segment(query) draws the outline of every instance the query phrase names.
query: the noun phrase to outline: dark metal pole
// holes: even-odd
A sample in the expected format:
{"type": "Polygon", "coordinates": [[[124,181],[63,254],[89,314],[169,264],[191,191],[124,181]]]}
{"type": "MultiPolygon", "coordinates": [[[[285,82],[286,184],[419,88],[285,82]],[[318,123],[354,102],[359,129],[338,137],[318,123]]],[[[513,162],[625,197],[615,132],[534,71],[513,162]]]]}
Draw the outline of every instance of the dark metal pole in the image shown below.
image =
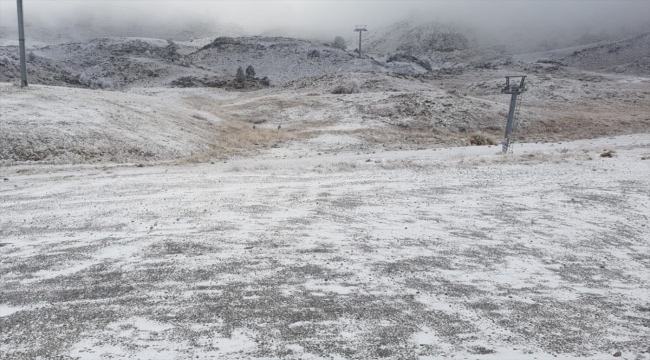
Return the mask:
{"type": "Polygon", "coordinates": [[[27,79],[26,66],[25,41],[24,29],[23,18],[23,11],[22,0],[17,0],[18,23],[19,31],[19,38],[20,58],[21,80],[21,87],[28,87],[27,79]]]}
{"type": "Polygon", "coordinates": [[[517,100],[518,94],[517,92],[513,92],[511,98],[510,106],[507,123],[505,137],[503,145],[503,151],[505,154],[508,150],[510,140],[510,136],[514,122],[514,118],[517,100]]]}
{"type": "Polygon", "coordinates": [[[362,56],[361,53],[361,49],[362,35],[362,31],[359,31],[359,58],[363,57],[362,56]]]}

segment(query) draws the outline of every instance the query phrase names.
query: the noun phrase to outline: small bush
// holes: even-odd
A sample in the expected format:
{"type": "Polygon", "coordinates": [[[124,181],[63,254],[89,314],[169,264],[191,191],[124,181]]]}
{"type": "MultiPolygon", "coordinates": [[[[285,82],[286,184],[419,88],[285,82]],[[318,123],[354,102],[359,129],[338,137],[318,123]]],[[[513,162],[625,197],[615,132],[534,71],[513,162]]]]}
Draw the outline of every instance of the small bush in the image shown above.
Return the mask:
{"type": "Polygon", "coordinates": [[[469,139],[471,145],[479,146],[490,145],[496,145],[496,142],[491,138],[485,135],[479,134],[473,134],[469,139]]]}
{"type": "Polygon", "coordinates": [[[308,57],[311,58],[315,58],[320,57],[320,52],[317,50],[312,50],[308,53],[308,57]]]}
{"type": "Polygon", "coordinates": [[[358,81],[354,80],[351,80],[344,84],[340,85],[339,85],[333,89],[332,94],[348,94],[359,93],[360,91],[360,87],[358,81]]]}
{"type": "Polygon", "coordinates": [[[338,36],[334,39],[332,46],[332,47],[340,49],[345,50],[347,49],[347,45],[345,41],[342,37],[338,36]]]}
{"type": "Polygon", "coordinates": [[[103,89],[111,89],[115,87],[115,83],[110,79],[104,78],[98,79],[95,83],[96,86],[103,89]]]}
{"type": "Polygon", "coordinates": [[[613,150],[607,150],[600,154],[600,157],[606,158],[610,158],[614,157],[615,151],[613,150]]]}

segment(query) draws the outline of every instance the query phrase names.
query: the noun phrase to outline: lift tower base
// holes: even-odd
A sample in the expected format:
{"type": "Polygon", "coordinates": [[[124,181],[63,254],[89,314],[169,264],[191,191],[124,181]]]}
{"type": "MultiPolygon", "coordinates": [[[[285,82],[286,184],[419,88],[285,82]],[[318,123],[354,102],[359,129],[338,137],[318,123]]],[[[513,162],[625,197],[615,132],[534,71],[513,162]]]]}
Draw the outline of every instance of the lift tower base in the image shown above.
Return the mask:
{"type": "Polygon", "coordinates": [[[525,82],[526,76],[506,76],[506,83],[504,88],[500,91],[505,94],[511,94],[511,98],[510,107],[507,120],[505,136],[503,143],[503,153],[507,153],[510,144],[512,132],[518,111],[517,104],[518,96],[522,94],[526,89],[524,84],[525,82]],[[515,82],[511,83],[510,78],[515,79],[520,79],[519,83],[515,82]]]}

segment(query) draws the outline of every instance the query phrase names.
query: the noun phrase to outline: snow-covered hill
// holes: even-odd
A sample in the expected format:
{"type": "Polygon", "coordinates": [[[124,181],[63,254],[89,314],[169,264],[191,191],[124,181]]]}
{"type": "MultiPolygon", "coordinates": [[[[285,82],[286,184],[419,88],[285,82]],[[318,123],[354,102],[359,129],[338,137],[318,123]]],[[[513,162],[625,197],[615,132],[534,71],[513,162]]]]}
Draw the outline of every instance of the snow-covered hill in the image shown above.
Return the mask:
{"type": "MultiPolygon", "coordinates": [[[[52,45],[30,50],[28,54],[28,69],[31,82],[48,85],[67,85],[100,88],[147,87],[170,86],[178,79],[187,77],[232,80],[235,76],[237,68],[251,65],[256,69],[258,77],[268,77],[273,85],[279,85],[304,77],[320,76],[330,74],[356,72],[396,72],[414,75],[426,72],[424,68],[415,64],[384,63],[369,57],[359,59],[354,52],[336,49],[323,42],[279,37],[245,37],[235,38],[221,37],[208,42],[203,39],[178,43],[166,40],[143,38],[104,38],[83,42],[52,45]]],[[[16,81],[19,77],[17,46],[0,47],[0,81],[16,81]]]]}
{"type": "Polygon", "coordinates": [[[626,73],[650,76],[649,57],[650,59],[650,32],[646,34],[627,39],[615,41],[609,41],[586,45],[550,51],[516,55],[514,59],[522,62],[551,61],[582,69],[610,72],[626,73]]]}
{"type": "Polygon", "coordinates": [[[370,52],[382,54],[400,52],[421,56],[435,57],[445,53],[451,53],[468,49],[477,45],[475,37],[471,30],[463,27],[444,24],[437,22],[424,22],[410,19],[398,22],[388,27],[369,33],[365,48],[370,52]]]}
{"type": "MultiPolygon", "coordinates": [[[[52,45],[32,50],[28,54],[28,72],[31,83],[49,85],[66,85],[98,88],[113,88],[129,86],[159,86],[168,84],[176,78],[189,75],[198,76],[214,75],[214,72],[203,70],[195,67],[191,68],[183,60],[182,51],[187,53],[196,50],[196,47],[180,45],[165,40],[144,38],[102,38],[83,42],[52,45]]],[[[0,47],[0,81],[14,81],[19,75],[17,47],[0,47]]]]}
{"type": "MultiPolygon", "coordinates": [[[[308,77],[347,72],[389,72],[389,68],[371,58],[366,57],[359,59],[356,54],[352,52],[334,48],[322,42],[280,37],[249,37],[245,38],[219,38],[195,53],[188,56],[190,61],[200,67],[221,71],[234,77],[238,66],[245,67],[252,64],[259,76],[268,76],[273,84],[281,84],[304,77],[308,77]]],[[[426,71],[422,68],[420,72],[426,71]]]]}
{"type": "Polygon", "coordinates": [[[650,128],[649,110],[648,34],[625,40],[509,57],[459,40],[454,50],[435,51],[434,34],[462,34],[449,27],[405,22],[393,26],[395,33],[379,42],[376,35],[368,40],[377,50],[393,48],[402,54],[365,53],[361,59],[354,51],[340,50],[323,41],[278,37],[217,37],[178,42],[151,38],[105,38],[33,48],[28,51],[28,76],[31,87],[23,90],[9,85],[20,78],[17,46],[0,46],[0,82],[4,82],[0,110],[0,161],[7,163],[28,161],[59,162],[131,162],[168,160],[208,153],[205,158],[215,157],[215,147],[220,147],[219,156],[230,153],[231,147],[240,147],[247,151],[279,142],[278,126],[299,137],[313,137],[315,133],[344,132],[357,139],[361,147],[417,148],[465,143],[474,132],[486,132],[498,140],[507,114],[508,97],[500,93],[504,75],[527,74],[529,88],[522,111],[522,134],[529,140],[576,138],[645,132],[650,128]],[[253,65],[257,78],[235,83],[236,70],[253,65]],[[262,132],[277,129],[270,138],[262,132]],[[333,91],[340,87],[354,90],[347,91],[333,91]],[[245,142],[231,134],[244,135],[245,142]],[[43,85],[66,86],[58,88],[43,85]]]}
{"type": "MultiPolygon", "coordinates": [[[[183,97],[193,96],[190,89],[181,94],[169,89],[145,90],[136,92],[98,91],[60,87],[34,86],[23,89],[5,83],[0,86],[0,164],[34,161],[46,163],[113,162],[129,162],[166,160],[186,156],[212,148],[220,119],[212,115],[192,108],[183,101],[183,97]]],[[[201,96],[220,97],[219,93],[205,94],[201,96]]]]}
{"type": "MultiPolygon", "coordinates": [[[[604,42],[576,47],[516,55],[510,59],[505,48],[479,46],[472,30],[433,22],[419,22],[409,19],[383,29],[369,31],[364,42],[364,57],[359,59],[354,49],[344,50],[333,48],[328,42],[282,37],[208,37],[177,41],[138,37],[116,37],[49,45],[28,42],[28,71],[30,83],[100,88],[167,87],[177,84],[220,84],[233,80],[238,67],[254,66],[258,77],[268,77],[272,85],[281,85],[301,79],[337,74],[370,72],[415,75],[424,74],[427,70],[454,67],[493,67],[495,59],[499,64],[553,62],[581,69],[644,75],[650,74],[650,33],[625,40],[604,42]]],[[[0,35],[6,46],[0,46],[0,82],[15,82],[19,78],[18,51],[16,44],[6,37],[8,31],[1,28],[0,35]]]]}

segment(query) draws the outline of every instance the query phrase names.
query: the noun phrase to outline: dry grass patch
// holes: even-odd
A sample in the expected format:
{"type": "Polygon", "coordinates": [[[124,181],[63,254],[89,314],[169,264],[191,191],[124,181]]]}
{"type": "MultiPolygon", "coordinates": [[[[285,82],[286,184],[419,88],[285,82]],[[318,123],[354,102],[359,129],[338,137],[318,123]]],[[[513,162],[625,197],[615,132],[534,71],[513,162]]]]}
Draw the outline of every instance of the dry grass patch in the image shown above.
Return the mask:
{"type": "Polygon", "coordinates": [[[650,133],[650,117],[644,114],[650,113],[650,103],[646,100],[633,104],[629,104],[624,108],[617,109],[585,108],[567,110],[555,109],[550,109],[542,120],[529,121],[525,126],[519,126],[516,132],[517,139],[521,141],[550,141],[573,140],[642,133],[650,133]]]}
{"type": "Polygon", "coordinates": [[[462,159],[459,165],[466,166],[510,164],[525,164],[529,165],[545,163],[555,163],[557,164],[569,161],[591,161],[593,158],[588,151],[580,150],[572,150],[564,149],[556,152],[538,152],[518,154],[505,154],[499,153],[495,156],[475,158],[466,158],[462,159]]]}
{"type": "Polygon", "coordinates": [[[303,136],[290,130],[265,128],[258,126],[254,129],[248,122],[224,121],[218,127],[212,147],[210,151],[194,154],[179,160],[178,163],[198,163],[210,161],[212,159],[225,159],[234,155],[246,155],[255,153],[258,148],[278,147],[283,142],[290,140],[295,140],[303,136]]]}
{"type": "Polygon", "coordinates": [[[467,145],[467,141],[463,135],[445,130],[433,128],[429,130],[416,130],[397,128],[376,128],[374,129],[361,129],[349,132],[349,135],[363,139],[366,144],[377,146],[382,146],[387,150],[416,149],[423,149],[435,146],[463,146],[467,145]]]}
{"type": "Polygon", "coordinates": [[[335,173],[345,173],[366,171],[370,170],[375,171],[378,169],[390,171],[397,170],[408,170],[418,172],[422,172],[440,168],[440,164],[429,163],[407,159],[390,160],[370,159],[361,160],[346,162],[340,162],[327,165],[318,165],[312,168],[311,170],[316,173],[326,174],[335,173]]]}
{"type": "Polygon", "coordinates": [[[492,145],[496,145],[496,142],[490,137],[484,134],[473,134],[469,139],[470,144],[473,145],[479,146],[492,145]]]}
{"type": "MultiPolygon", "coordinates": [[[[215,159],[225,159],[234,155],[246,155],[255,154],[259,148],[278,147],[282,142],[302,138],[306,136],[295,131],[285,125],[280,129],[261,125],[265,121],[259,121],[261,115],[257,113],[246,116],[236,113],[244,107],[251,105],[244,94],[241,98],[218,101],[209,98],[194,97],[185,99],[186,103],[196,109],[213,115],[221,120],[214,128],[214,140],[211,150],[199,153],[180,159],[176,163],[196,163],[205,162],[215,159]]],[[[269,99],[265,99],[261,102],[272,104],[269,99]]]]}

